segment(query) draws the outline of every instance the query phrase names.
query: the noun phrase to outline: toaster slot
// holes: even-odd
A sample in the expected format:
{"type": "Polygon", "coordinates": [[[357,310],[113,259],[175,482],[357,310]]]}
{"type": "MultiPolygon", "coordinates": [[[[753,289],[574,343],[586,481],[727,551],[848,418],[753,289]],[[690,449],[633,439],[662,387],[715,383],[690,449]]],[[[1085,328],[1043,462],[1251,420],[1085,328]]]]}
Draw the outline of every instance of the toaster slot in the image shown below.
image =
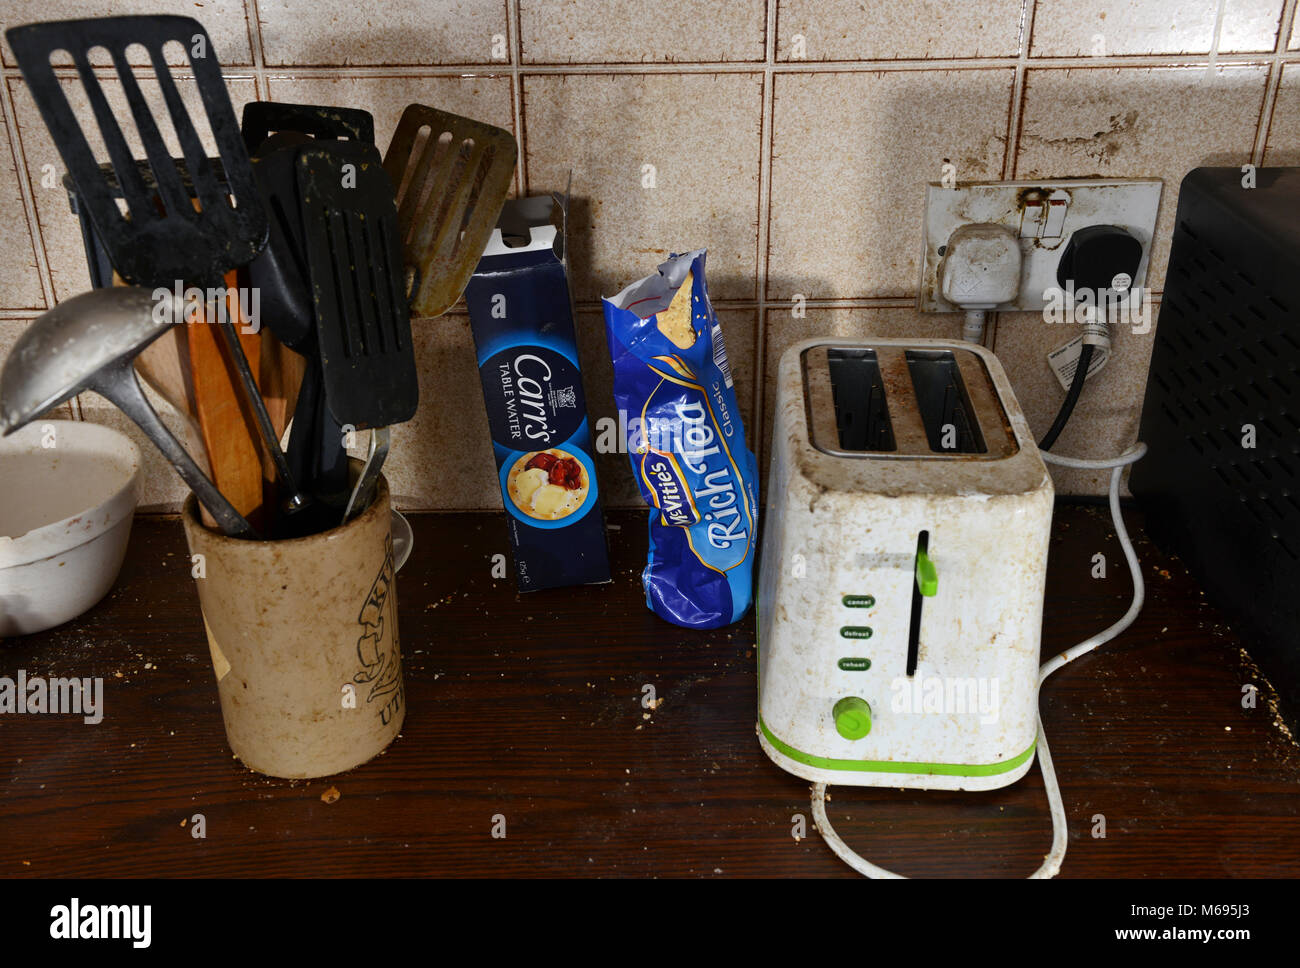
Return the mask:
{"type": "Polygon", "coordinates": [[[894,452],[896,446],[883,379],[875,350],[870,348],[817,346],[807,351],[804,357],[804,371],[806,414],[814,445],[826,452],[844,454],[894,452]]]}
{"type": "Polygon", "coordinates": [[[905,355],[918,407],[930,449],[937,453],[970,454],[985,454],[987,450],[960,368],[952,352],[907,349],[905,355]]]}
{"type": "Polygon", "coordinates": [[[836,421],[837,437],[841,449],[851,451],[893,451],[895,446],[882,378],[874,349],[830,349],[826,354],[836,421]]]}

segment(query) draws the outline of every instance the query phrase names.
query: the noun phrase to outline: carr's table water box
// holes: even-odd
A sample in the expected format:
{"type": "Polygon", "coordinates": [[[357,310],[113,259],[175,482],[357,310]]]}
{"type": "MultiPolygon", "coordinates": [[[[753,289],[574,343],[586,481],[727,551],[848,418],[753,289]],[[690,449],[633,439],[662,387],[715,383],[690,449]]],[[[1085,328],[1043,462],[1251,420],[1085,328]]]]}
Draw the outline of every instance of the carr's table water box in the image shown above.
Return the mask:
{"type": "Polygon", "coordinates": [[[576,341],[565,254],[566,198],[543,196],[508,201],[465,293],[520,591],[610,581],[607,545],[576,341]]]}

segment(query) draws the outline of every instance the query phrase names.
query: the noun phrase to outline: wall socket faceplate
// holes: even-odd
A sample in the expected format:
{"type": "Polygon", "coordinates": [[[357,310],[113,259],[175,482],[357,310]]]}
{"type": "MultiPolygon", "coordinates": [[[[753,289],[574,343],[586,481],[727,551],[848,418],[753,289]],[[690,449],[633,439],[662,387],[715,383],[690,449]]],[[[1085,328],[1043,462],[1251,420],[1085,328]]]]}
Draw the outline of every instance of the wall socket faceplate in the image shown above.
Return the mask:
{"type": "Polygon", "coordinates": [[[1072,232],[1091,225],[1120,225],[1142,243],[1143,257],[1132,284],[1135,289],[1144,286],[1162,190],[1161,179],[1068,179],[1062,180],[973,183],[956,183],[950,188],[936,181],[927,185],[918,309],[928,312],[958,312],[961,308],[941,298],[937,275],[945,245],[956,229],[966,224],[993,223],[1005,226],[1018,236],[1023,254],[1020,293],[1015,301],[998,305],[995,309],[1040,311],[1046,307],[1045,291],[1057,287],[1057,265],[1072,232]]]}

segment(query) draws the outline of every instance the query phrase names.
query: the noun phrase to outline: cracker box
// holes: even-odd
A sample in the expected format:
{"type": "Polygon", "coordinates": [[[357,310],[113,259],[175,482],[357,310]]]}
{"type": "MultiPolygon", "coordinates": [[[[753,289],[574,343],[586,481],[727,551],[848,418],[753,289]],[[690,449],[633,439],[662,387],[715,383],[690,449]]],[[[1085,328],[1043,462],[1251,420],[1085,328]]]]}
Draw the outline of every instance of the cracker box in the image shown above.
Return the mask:
{"type": "Polygon", "coordinates": [[[607,545],[576,342],[565,254],[567,198],[543,196],[508,201],[465,293],[520,591],[610,581],[607,545]]]}

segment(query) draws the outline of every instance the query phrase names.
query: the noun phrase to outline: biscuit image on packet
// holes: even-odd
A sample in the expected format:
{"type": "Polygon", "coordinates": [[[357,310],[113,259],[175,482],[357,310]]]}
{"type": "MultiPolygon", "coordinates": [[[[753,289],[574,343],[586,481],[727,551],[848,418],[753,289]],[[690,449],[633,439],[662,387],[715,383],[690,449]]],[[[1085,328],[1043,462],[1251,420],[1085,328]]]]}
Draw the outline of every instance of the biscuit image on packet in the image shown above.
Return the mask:
{"type": "Polygon", "coordinates": [[[683,627],[712,628],[728,625],[742,618],[752,602],[752,577],[758,525],[758,476],[755,458],[747,446],[721,330],[709,301],[705,280],[705,249],[672,256],[652,274],[603,301],[606,332],[613,364],[615,403],[626,414],[627,450],[641,494],[650,506],[648,563],[642,574],[648,605],[659,616],[683,627]]]}

